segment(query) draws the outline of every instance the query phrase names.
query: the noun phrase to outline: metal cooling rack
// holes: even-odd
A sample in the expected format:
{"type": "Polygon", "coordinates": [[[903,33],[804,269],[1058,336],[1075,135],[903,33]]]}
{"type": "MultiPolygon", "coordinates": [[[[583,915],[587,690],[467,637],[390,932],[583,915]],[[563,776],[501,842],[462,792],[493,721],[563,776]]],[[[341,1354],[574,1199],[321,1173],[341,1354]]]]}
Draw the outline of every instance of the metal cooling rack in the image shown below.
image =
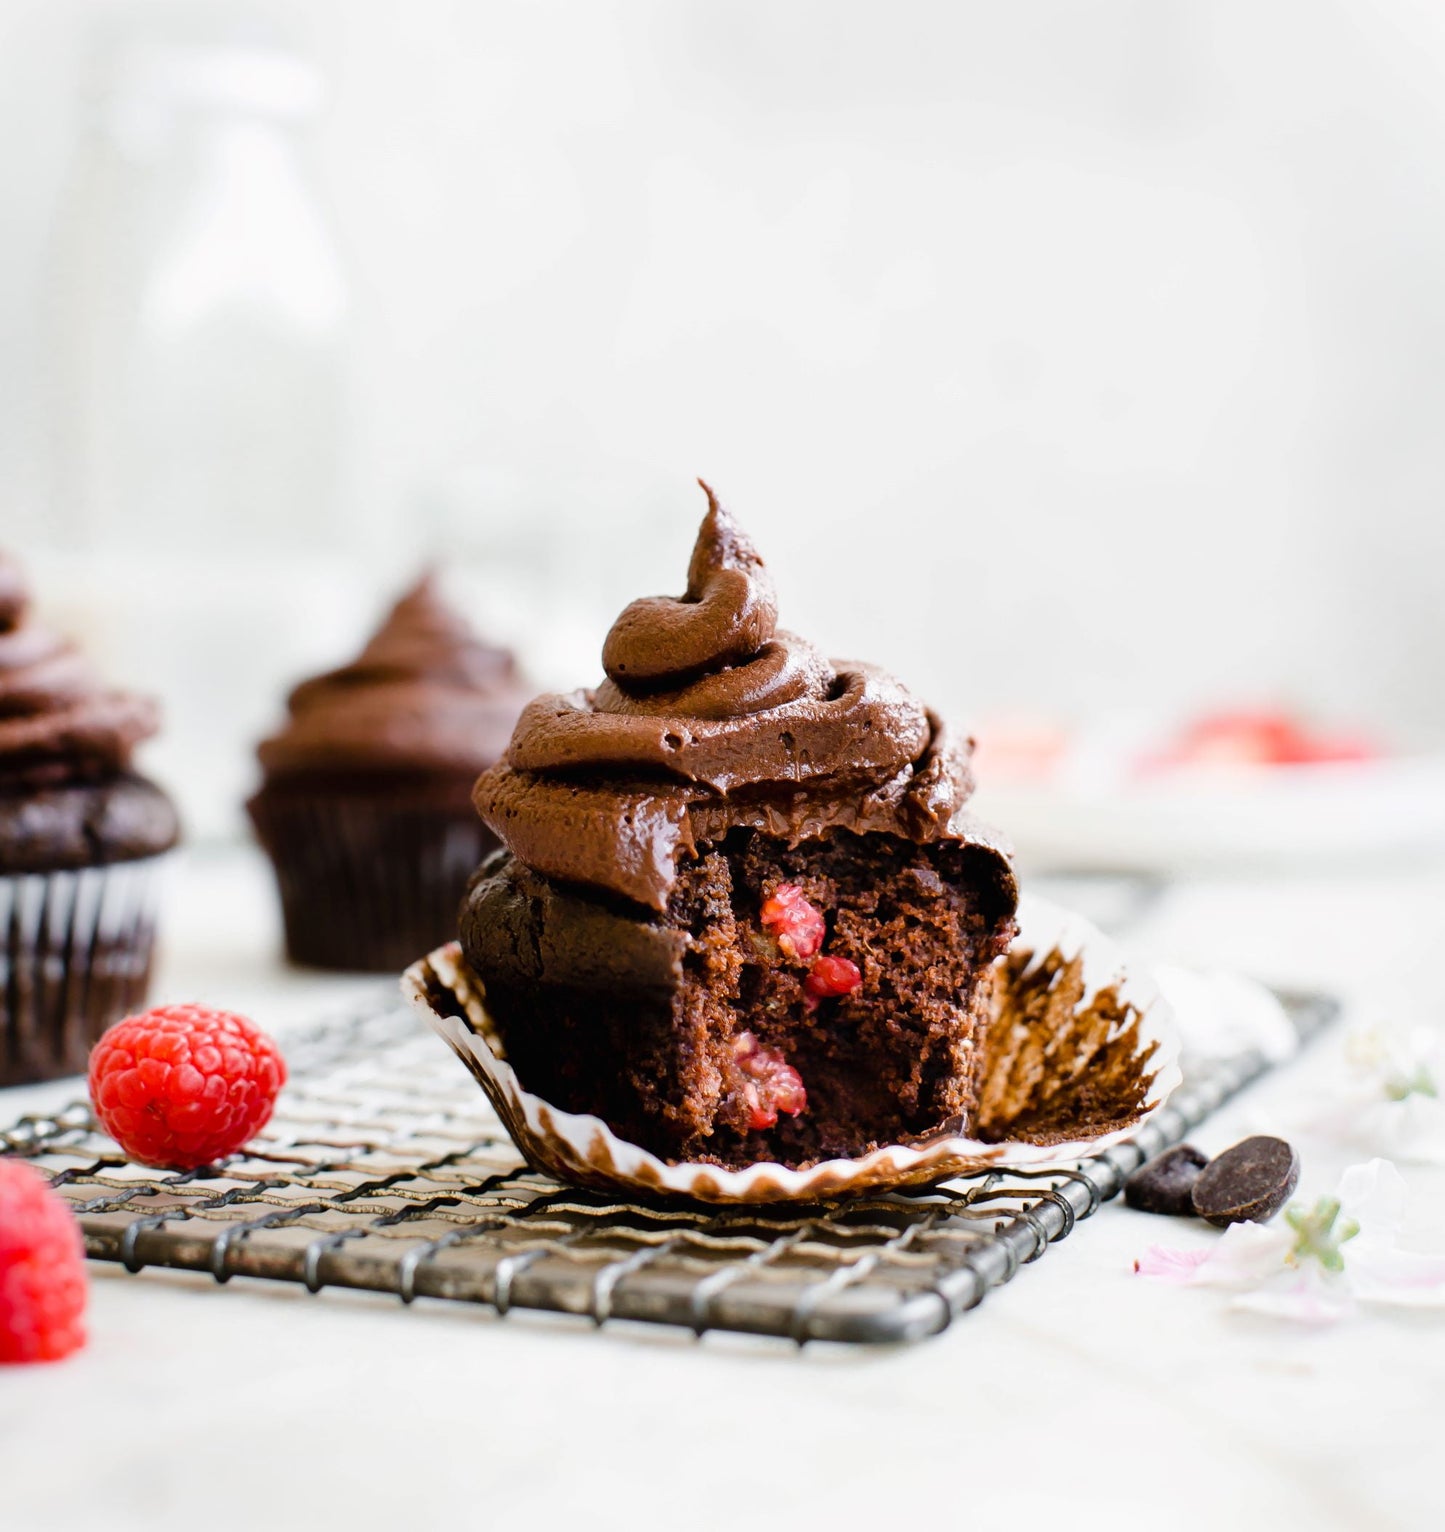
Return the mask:
{"type": "MultiPolygon", "coordinates": [[[[304,1283],[312,1292],[334,1286],[486,1304],[498,1311],[532,1309],[684,1327],[858,1343],[909,1342],[940,1332],[1117,1195],[1130,1170],[1178,1140],[1268,1066],[1259,1054],[1242,1055],[1193,1076],[1132,1141],[1065,1169],[989,1173],[932,1189],[782,1210],[625,1203],[563,1185],[526,1167],[475,1085],[412,1012],[388,1006],[287,1040],[292,1081],[268,1130],[243,1155],[201,1172],[161,1173],[127,1162],[80,1102],[51,1117],[29,1117],[0,1135],[0,1151],[25,1156],[46,1173],[80,1218],[89,1257],[122,1263],[129,1271],[161,1266],[304,1283]]],[[[1284,997],[1302,1036],[1309,1037],[1334,1016],[1337,1005],[1324,997],[1284,997]]]]}

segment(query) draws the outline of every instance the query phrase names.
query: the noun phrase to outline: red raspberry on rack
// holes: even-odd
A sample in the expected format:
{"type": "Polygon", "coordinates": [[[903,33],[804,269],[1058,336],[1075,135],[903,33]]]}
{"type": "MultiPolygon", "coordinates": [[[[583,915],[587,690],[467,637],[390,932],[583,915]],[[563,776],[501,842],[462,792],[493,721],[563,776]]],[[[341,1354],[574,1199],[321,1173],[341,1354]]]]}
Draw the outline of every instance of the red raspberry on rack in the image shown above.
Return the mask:
{"type": "Polygon", "coordinates": [[[190,1169],[209,1165],[241,1149],[271,1117],[278,1091],[286,1078],[285,1063],[273,1041],[243,1017],[195,1005],[172,1005],[126,1019],[107,1031],[90,1055],[89,1094],[98,1120],[131,1159],[165,1169],[190,1169]]]}
{"type": "Polygon", "coordinates": [[[827,955],[815,958],[803,983],[806,1004],[810,1010],[815,1009],[822,999],[846,995],[859,988],[862,982],[862,974],[857,965],[847,958],[827,955]]]}
{"type": "Polygon", "coordinates": [[[801,1077],[793,1067],[787,1064],[778,1050],[763,1046],[751,1031],[737,1034],[733,1044],[735,1057],[742,1072],[748,1077],[741,1092],[749,1110],[749,1127],[754,1131],[776,1126],[779,1112],[796,1117],[806,1108],[806,1093],[801,1077]]]}
{"type": "Polygon", "coordinates": [[[0,1363],[59,1360],[83,1346],[85,1339],[83,1317],[87,1295],[83,1244],[77,1223],[65,1203],[33,1168],[16,1160],[0,1160],[0,1363]]]}
{"type": "Polygon", "coordinates": [[[764,902],[760,911],[761,923],[774,937],[785,956],[797,961],[807,961],[820,951],[825,935],[824,915],[807,899],[799,885],[780,884],[769,899],[764,902]]]}

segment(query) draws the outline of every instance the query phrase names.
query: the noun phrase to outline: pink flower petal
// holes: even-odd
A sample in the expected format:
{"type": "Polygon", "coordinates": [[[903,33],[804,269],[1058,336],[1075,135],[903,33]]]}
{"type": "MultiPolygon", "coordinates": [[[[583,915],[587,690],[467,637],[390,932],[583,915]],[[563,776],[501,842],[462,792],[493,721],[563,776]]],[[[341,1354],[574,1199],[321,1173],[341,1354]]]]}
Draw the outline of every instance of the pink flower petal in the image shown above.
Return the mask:
{"type": "Polygon", "coordinates": [[[1181,1284],[1189,1282],[1198,1266],[1210,1257],[1211,1252],[1208,1246],[1193,1250],[1173,1250],[1156,1245],[1150,1247],[1143,1256],[1135,1259],[1133,1269],[1135,1274],[1181,1284]]]}

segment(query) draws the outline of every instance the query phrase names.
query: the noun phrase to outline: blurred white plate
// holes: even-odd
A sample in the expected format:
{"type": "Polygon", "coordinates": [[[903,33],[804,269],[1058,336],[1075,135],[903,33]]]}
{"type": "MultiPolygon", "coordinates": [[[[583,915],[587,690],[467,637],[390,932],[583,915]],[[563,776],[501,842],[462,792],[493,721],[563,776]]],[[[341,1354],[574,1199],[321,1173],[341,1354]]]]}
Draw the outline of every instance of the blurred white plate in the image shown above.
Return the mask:
{"type": "Polygon", "coordinates": [[[1445,755],[1428,755],[1355,763],[1281,765],[1225,771],[1215,769],[1179,770],[1136,780],[981,785],[973,802],[978,815],[1007,833],[1024,862],[1053,869],[1150,871],[1311,863],[1445,853],[1445,755]]]}

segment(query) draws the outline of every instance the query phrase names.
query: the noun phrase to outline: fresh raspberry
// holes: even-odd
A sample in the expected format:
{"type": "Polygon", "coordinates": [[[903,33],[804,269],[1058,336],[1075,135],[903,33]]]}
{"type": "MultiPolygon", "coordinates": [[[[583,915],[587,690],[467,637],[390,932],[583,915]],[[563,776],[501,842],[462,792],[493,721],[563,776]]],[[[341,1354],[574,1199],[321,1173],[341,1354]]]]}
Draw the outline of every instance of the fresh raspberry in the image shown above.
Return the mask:
{"type": "Polygon", "coordinates": [[[0,1363],[60,1360],[81,1347],[85,1340],[83,1317],[87,1295],[83,1244],[78,1226],[66,1204],[31,1167],[15,1160],[0,1160],[0,1363]]]}
{"type": "Polygon", "coordinates": [[[754,1131],[776,1126],[779,1112],[796,1117],[806,1108],[806,1093],[801,1077],[796,1070],[785,1062],[780,1051],[762,1046],[753,1033],[745,1030],[734,1038],[734,1053],[740,1068],[748,1078],[743,1085],[743,1097],[749,1108],[749,1127],[754,1131]]]}
{"type": "Polygon", "coordinates": [[[861,972],[857,965],[846,958],[831,955],[815,957],[803,982],[805,1002],[810,1010],[815,1008],[822,999],[846,995],[859,988],[862,982],[861,972]]]}
{"type": "Polygon", "coordinates": [[[784,955],[796,961],[807,961],[821,950],[825,934],[824,916],[804,895],[800,886],[781,883],[761,908],[760,919],[765,929],[772,933],[784,955]]]}
{"type": "Polygon", "coordinates": [[[243,1017],[195,1005],[173,1005],[125,1019],[105,1033],[89,1058],[89,1092],[96,1117],[131,1159],[164,1169],[190,1169],[209,1165],[241,1149],[270,1118],[287,1069],[273,1041],[243,1017]]]}
{"type": "Polygon", "coordinates": [[[1197,766],[1262,766],[1366,762],[1378,758],[1382,751],[1376,742],[1359,735],[1315,730],[1288,713],[1272,710],[1239,710],[1206,714],[1196,718],[1170,745],[1141,759],[1140,768],[1143,772],[1197,766]]]}

